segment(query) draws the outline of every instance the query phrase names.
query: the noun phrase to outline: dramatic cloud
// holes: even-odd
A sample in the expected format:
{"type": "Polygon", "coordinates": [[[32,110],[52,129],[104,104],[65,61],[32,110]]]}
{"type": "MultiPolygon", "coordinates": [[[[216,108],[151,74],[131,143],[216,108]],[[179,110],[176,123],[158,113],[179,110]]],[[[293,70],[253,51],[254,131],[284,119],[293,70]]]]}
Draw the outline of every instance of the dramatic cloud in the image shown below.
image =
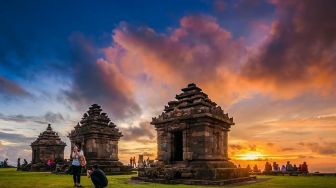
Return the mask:
{"type": "Polygon", "coordinates": [[[65,120],[65,118],[59,113],[48,112],[41,116],[28,116],[20,114],[16,115],[5,115],[0,113],[0,120],[8,121],[12,121],[20,123],[29,122],[33,122],[41,124],[56,123],[64,122],[65,120]]]}
{"type": "Polygon", "coordinates": [[[65,91],[67,98],[72,102],[74,102],[80,110],[86,110],[91,104],[96,103],[102,105],[103,109],[110,113],[113,118],[121,119],[139,114],[141,110],[137,103],[135,101],[133,97],[134,92],[132,82],[120,72],[116,62],[107,62],[101,59],[97,60],[99,53],[89,41],[82,36],[77,34],[71,38],[72,44],[73,81],[70,90],[65,91]]]}
{"type": "Polygon", "coordinates": [[[323,155],[336,155],[336,144],[335,142],[325,143],[319,143],[315,142],[313,143],[305,143],[304,145],[311,149],[313,152],[323,155]]]}
{"type": "Polygon", "coordinates": [[[125,136],[121,139],[126,140],[142,140],[139,138],[146,138],[150,140],[153,140],[156,136],[154,126],[152,125],[148,122],[141,122],[140,121],[139,126],[135,126],[127,128],[122,129],[123,135],[125,136]]]}
{"type": "Polygon", "coordinates": [[[29,96],[30,94],[24,89],[16,83],[9,80],[8,80],[0,75],[0,95],[13,96],[29,96]]]}
{"type": "Polygon", "coordinates": [[[301,1],[294,0],[292,1],[275,1],[275,5],[277,9],[278,20],[273,23],[270,35],[268,36],[266,40],[259,48],[255,49],[254,55],[251,56],[248,62],[242,69],[242,75],[253,81],[257,84],[262,84],[266,90],[270,90],[274,95],[290,97],[297,95],[307,91],[325,95],[331,93],[335,94],[335,89],[336,53],[336,24],[335,26],[336,12],[335,10],[336,2],[332,0],[317,1],[313,0],[301,1]]]}
{"type": "Polygon", "coordinates": [[[113,39],[114,42],[112,46],[104,50],[106,62],[113,63],[118,62],[121,72],[134,80],[137,90],[147,90],[141,97],[146,101],[158,101],[161,106],[163,100],[167,101],[172,96],[182,87],[187,85],[187,83],[194,82],[198,84],[216,99],[225,102],[230,102],[242,93],[241,88],[237,86],[241,81],[237,76],[239,69],[246,56],[246,49],[243,43],[240,39],[234,39],[230,33],[222,27],[214,17],[199,15],[197,16],[186,16],[181,19],[179,28],[171,29],[167,34],[159,33],[148,27],[135,28],[125,23],[121,23],[118,28],[114,30],[113,39]],[[151,87],[143,88],[144,84],[151,87]],[[221,91],[220,95],[217,91],[221,91]]]}
{"type": "Polygon", "coordinates": [[[32,137],[28,137],[20,134],[10,133],[0,132],[0,139],[3,141],[7,141],[13,143],[29,143],[33,141],[35,139],[32,137]]]}

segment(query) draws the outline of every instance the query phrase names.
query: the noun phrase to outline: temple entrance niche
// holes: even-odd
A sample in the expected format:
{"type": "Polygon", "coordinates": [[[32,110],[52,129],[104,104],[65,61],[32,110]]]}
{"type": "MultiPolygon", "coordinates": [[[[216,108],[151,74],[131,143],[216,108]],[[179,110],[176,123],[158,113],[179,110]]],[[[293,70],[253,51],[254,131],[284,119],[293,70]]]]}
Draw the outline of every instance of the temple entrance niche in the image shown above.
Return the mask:
{"type": "Polygon", "coordinates": [[[182,131],[177,131],[173,133],[172,152],[172,161],[183,161],[183,135],[182,131]]]}

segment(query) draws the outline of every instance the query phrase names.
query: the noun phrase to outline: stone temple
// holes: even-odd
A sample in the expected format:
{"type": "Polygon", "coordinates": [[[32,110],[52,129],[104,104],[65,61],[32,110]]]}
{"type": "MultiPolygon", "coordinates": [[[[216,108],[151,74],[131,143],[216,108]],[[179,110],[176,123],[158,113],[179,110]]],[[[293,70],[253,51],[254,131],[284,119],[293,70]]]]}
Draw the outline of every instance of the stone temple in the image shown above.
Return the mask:
{"type": "Polygon", "coordinates": [[[96,164],[108,174],[123,172],[128,171],[128,167],[123,165],[119,160],[118,155],[118,141],[123,135],[116,126],[109,118],[106,113],[104,113],[99,105],[93,104],[86,113],[84,113],[82,120],[77,124],[68,136],[71,142],[71,151],[75,144],[80,146],[83,151],[87,161],[87,165],[90,166],[96,164]]]}
{"type": "MultiPolygon", "coordinates": [[[[242,168],[236,168],[234,164],[229,161],[228,152],[228,131],[234,124],[233,118],[228,116],[217,104],[209,99],[207,94],[194,84],[189,84],[187,87],[182,89],[182,93],[177,95],[175,100],[168,102],[168,106],[165,106],[163,113],[152,120],[151,124],[155,126],[157,133],[157,168],[140,170],[138,178],[149,181],[153,180],[157,181],[161,179],[178,180],[184,180],[181,182],[178,181],[174,183],[201,184],[213,184],[209,181],[191,182],[186,180],[225,180],[240,178],[244,179],[249,178],[249,174],[247,170],[242,168]]],[[[226,181],[224,181],[216,184],[225,184],[226,181]]]]}
{"type": "Polygon", "coordinates": [[[36,140],[32,143],[31,142],[32,152],[32,167],[33,169],[35,164],[46,164],[49,159],[50,159],[57,162],[58,161],[63,161],[64,159],[64,149],[66,145],[60,138],[57,132],[53,131],[50,124],[48,124],[48,126],[46,130],[40,134],[36,140]]]}

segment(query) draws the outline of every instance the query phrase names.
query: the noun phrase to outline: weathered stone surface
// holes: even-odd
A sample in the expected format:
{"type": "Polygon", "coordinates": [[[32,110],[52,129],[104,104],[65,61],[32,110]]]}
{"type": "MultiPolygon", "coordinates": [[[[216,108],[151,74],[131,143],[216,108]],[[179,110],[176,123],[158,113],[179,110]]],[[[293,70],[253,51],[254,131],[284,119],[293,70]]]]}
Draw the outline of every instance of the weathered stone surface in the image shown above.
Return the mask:
{"type": "Polygon", "coordinates": [[[46,131],[42,132],[38,137],[32,144],[31,142],[32,152],[32,164],[42,163],[46,164],[48,160],[59,161],[63,161],[64,159],[64,149],[66,145],[64,142],[62,142],[58,134],[54,131],[52,129],[50,124],[48,124],[46,131]]]}
{"type": "Polygon", "coordinates": [[[122,135],[122,134],[113,122],[111,122],[107,114],[103,112],[100,106],[96,104],[93,104],[86,113],[84,113],[82,120],[77,124],[68,136],[71,142],[71,150],[75,144],[80,145],[83,151],[87,161],[87,165],[91,166],[95,164],[99,165],[106,173],[110,173],[127,170],[129,169],[119,161],[118,154],[118,142],[122,135]]]}
{"type": "Polygon", "coordinates": [[[146,177],[146,174],[155,174],[158,178],[169,179],[190,178],[194,179],[217,180],[244,177],[248,177],[249,175],[246,169],[239,169],[235,167],[233,163],[229,161],[228,154],[228,132],[232,125],[234,125],[233,118],[230,118],[216,103],[211,101],[205,93],[198,87],[194,84],[190,84],[185,88],[183,88],[181,94],[176,95],[176,100],[168,102],[168,106],[165,106],[163,113],[152,120],[151,124],[155,126],[157,133],[157,158],[159,167],[150,170],[139,169],[139,177],[146,177]]]}

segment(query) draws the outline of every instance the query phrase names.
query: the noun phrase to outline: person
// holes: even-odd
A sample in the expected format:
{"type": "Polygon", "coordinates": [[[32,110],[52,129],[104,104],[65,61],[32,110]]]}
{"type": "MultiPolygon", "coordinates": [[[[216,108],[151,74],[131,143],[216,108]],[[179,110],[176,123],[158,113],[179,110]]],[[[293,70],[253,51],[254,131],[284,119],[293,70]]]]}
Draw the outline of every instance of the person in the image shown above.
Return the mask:
{"type": "Polygon", "coordinates": [[[130,161],[130,165],[133,169],[133,161],[132,156],[129,161],[130,161]]]}
{"type": "Polygon", "coordinates": [[[290,165],[290,161],[287,161],[286,168],[287,173],[288,172],[292,172],[293,171],[293,167],[291,163],[290,165]]]}
{"type": "Polygon", "coordinates": [[[255,166],[253,168],[253,172],[256,173],[260,172],[260,171],[255,163],[255,166]]]}
{"type": "Polygon", "coordinates": [[[272,171],[272,167],[270,163],[268,162],[265,163],[264,173],[268,174],[272,171]]]}
{"type": "Polygon", "coordinates": [[[80,161],[80,157],[83,157],[83,154],[79,147],[76,145],[75,145],[72,152],[71,156],[72,160],[72,168],[73,176],[74,186],[77,187],[81,187],[80,182],[81,166],[80,161]]]}
{"type": "Polygon", "coordinates": [[[107,186],[108,185],[108,181],[106,176],[104,172],[103,172],[96,164],[92,166],[92,170],[89,170],[87,171],[87,175],[90,179],[91,178],[92,183],[94,184],[95,188],[102,188],[107,186]]]}
{"type": "Polygon", "coordinates": [[[279,165],[275,162],[273,162],[273,171],[275,172],[279,172],[279,165]]]}
{"type": "Polygon", "coordinates": [[[246,168],[248,172],[251,172],[252,170],[249,164],[248,164],[246,168]]]}
{"type": "Polygon", "coordinates": [[[150,167],[150,163],[149,165],[150,161],[149,156],[146,161],[147,168],[148,167],[150,167]]]}
{"type": "Polygon", "coordinates": [[[3,167],[6,167],[4,168],[8,167],[8,158],[6,158],[3,163],[3,167]]]}
{"type": "Polygon", "coordinates": [[[297,168],[296,164],[294,164],[293,169],[294,172],[298,172],[298,166],[297,168]]]}
{"type": "Polygon", "coordinates": [[[137,167],[136,164],[136,159],[134,155],[133,160],[133,164],[135,169],[137,167]]]}
{"type": "Polygon", "coordinates": [[[23,165],[28,165],[28,163],[26,159],[24,159],[24,161],[23,165]]]}
{"type": "Polygon", "coordinates": [[[309,173],[308,172],[308,166],[306,162],[304,162],[301,166],[301,172],[305,174],[309,173]]]}
{"type": "Polygon", "coordinates": [[[17,161],[17,170],[20,170],[21,165],[20,162],[20,158],[18,158],[17,161]]]}
{"type": "Polygon", "coordinates": [[[286,173],[286,166],[284,165],[282,165],[281,170],[282,173],[286,173]]]}

